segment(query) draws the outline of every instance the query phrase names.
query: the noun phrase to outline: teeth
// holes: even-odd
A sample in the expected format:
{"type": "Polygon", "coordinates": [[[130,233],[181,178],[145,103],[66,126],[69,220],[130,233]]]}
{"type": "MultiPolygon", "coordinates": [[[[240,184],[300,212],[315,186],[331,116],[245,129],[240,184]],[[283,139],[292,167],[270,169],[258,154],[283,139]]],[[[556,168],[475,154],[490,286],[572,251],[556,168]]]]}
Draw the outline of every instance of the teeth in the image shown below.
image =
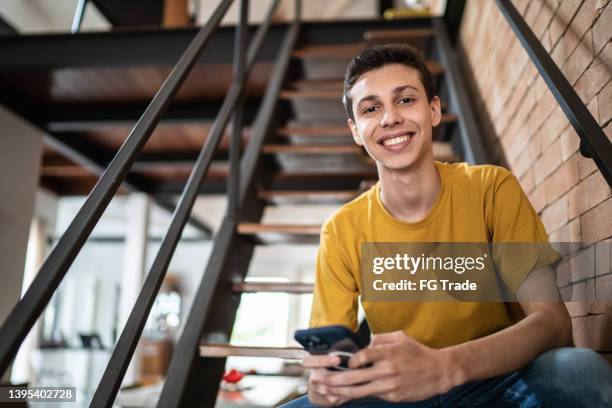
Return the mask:
{"type": "Polygon", "coordinates": [[[384,140],[382,145],[389,146],[397,145],[406,141],[410,138],[409,137],[404,135],[405,136],[401,136],[384,140]]]}

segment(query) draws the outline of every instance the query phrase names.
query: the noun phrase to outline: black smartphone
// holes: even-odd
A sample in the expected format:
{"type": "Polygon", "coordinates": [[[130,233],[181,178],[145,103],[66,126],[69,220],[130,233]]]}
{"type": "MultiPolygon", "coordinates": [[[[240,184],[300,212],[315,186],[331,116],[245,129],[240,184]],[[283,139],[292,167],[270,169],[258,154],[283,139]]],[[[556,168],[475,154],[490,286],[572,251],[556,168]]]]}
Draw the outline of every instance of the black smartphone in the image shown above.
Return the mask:
{"type": "Polygon", "coordinates": [[[297,330],[294,335],[295,340],[299,342],[310,354],[323,354],[338,355],[341,361],[339,365],[329,369],[344,370],[348,369],[348,361],[352,355],[365,346],[359,342],[358,335],[346,327],[341,325],[333,325],[309,329],[297,330]]]}

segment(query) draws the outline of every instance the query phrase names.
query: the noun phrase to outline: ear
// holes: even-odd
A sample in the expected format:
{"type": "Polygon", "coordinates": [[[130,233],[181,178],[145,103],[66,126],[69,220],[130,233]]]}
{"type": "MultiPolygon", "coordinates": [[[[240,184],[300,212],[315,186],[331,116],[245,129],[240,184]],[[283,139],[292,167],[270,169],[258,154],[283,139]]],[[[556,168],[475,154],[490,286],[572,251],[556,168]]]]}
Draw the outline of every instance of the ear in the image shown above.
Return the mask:
{"type": "Polygon", "coordinates": [[[347,121],[347,123],[351,131],[353,139],[356,144],[363,147],[363,143],[359,135],[356,125],[353,120],[349,118],[347,121]]]}
{"type": "Polygon", "coordinates": [[[440,100],[438,96],[434,96],[431,102],[430,103],[432,119],[432,127],[434,127],[438,126],[441,122],[441,104],[440,100]]]}

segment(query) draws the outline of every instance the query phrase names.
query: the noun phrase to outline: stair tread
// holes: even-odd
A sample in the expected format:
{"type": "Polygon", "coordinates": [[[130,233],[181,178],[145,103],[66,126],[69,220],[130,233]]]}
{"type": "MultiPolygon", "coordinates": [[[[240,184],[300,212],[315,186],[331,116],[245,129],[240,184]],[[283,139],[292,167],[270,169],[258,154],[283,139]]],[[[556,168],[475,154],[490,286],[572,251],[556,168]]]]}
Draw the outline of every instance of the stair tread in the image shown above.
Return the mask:
{"type": "MultiPolygon", "coordinates": [[[[295,125],[278,129],[277,134],[281,136],[287,137],[292,135],[307,136],[351,136],[350,130],[347,125],[340,124],[338,125],[295,125]]],[[[442,124],[451,123],[456,123],[458,120],[458,116],[454,114],[443,114],[441,120],[442,124]]]]}
{"type": "Polygon", "coordinates": [[[274,153],[291,153],[314,154],[341,153],[357,154],[362,153],[362,148],[355,144],[351,145],[347,144],[267,144],[263,146],[262,152],[267,154],[274,153]]]}
{"type": "Polygon", "coordinates": [[[376,30],[372,30],[364,32],[363,36],[364,40],[368,41],[393,40],[416,38],[425,37],[433,37],[435,34],[435,30],[430,28],[422,28],[420,29],[398,29],[376,30]]]}
{"type": "Polygon", "coordinates": [[[321,224],[284,224],[278,223],[240,223],[238,226],[238,232],[241,234],[250,235],[266,233],[290,234],[311,235],[320,235],[321,224]]]}
{"type": "Polygon", "coordinates": [[[328,191],[324,190],[298,190],[294,191],[290,190],[263,190],[258,192],[258,196],[263,199],[282,198],[321,197],[328,198],[349,199],[358,195],[360,191],[354,190],[328,191]]]}
{"type": "Polygon", "coordinates": [[[252,357],[271,357],[287,359],[302,359],[309,354],[303,348],[295,347],[265,347],[243,346],[239,346],[205,343],[201,343],[199,349],[201,357],[207,357],[220,358],[233,356],[252,357]]]}
{"type": "Polygon", "coordinates": [[[236,282],[232,284],[232,290],[237,293],[254,292],[267,292],[290,293],[312,293],[314,285],[311,283],[305,283],[265,282],[236,282]]]}

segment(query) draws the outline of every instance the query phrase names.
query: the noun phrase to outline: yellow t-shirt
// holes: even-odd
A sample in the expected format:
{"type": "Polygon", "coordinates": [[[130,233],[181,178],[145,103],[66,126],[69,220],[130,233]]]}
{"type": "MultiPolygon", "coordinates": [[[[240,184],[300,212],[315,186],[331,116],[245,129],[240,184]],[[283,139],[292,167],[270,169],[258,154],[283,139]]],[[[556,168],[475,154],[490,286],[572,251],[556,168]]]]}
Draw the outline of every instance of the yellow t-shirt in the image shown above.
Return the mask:
{"type": "MultiPolygon", "coordinates": [[[[395,218],[384,208],[379,198],[380,187],[378,183],[372,188],[338,210],[323,226],[317,260],[315,287],[310,326],[315,327],[340,323],[356,331],[357,325],[357,304],[360,291],[360,254],[362,242],[540,242],[549,248],[545,229],[514,176],[506,169],[491,165],[472,166],[465,163],[452,164],[435,162],[441,181],[441,189],[433,207],[424,219],[414,223],[403,222],[395,218]]],[[[402,330],[409,336],[429,346],[439,348],[457,344],[487,335],[509,326],[524,317],[518,304],[495,302],[362,302],[368,323],[373,333],[380,333],[402,330]]],[[[514,291],[526,276],[514,276],[505,280],[514,291]]],[[[556,261],[559,255],[550,248],[545,257],[548,264],[556,261]]]]}

